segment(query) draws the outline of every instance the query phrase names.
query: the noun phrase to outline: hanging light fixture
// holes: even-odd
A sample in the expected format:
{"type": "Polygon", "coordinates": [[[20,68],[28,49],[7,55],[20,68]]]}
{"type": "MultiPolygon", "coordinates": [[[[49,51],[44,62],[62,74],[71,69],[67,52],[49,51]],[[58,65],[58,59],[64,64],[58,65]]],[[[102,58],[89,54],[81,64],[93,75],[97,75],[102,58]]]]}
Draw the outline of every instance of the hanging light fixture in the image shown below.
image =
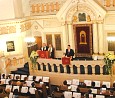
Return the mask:
{"type": "Polygon", "coordinates": [[[33,37],[26,37],[25,40],[25,42],[30,43],[31,43],[35,42],[35,38],[33,37]]]}
{"type": "Polygon", "coordinates": [[[108,38],[107,36],[107,41],[115,41],[115,36],[109,36],[108,38]]]}
{"type": "Polygon", "coordinates": [[[26,33],[26,36],[24,40],[25,40],[25,41],[28,45],[32,45],[35,41],[35,39],[32,35],[31,32],[27,32],[29,33],[26,33]]]}

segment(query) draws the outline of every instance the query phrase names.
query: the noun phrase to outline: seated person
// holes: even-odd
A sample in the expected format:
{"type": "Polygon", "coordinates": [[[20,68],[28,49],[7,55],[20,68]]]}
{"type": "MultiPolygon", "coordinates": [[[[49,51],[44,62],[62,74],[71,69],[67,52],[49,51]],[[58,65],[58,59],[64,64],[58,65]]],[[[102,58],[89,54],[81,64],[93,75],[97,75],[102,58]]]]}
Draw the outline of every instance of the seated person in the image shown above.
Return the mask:
{"type": "Polygon", "coordinates": [[[33,76],[33,81],[36,81],[36,76],[33,76]]]}
{"type": "Polygon", "coordinates": [[[69,90],[68,89],[67,81],[65,81],[67,80],[63,81],[63,85],[62,85],[59,87],[60,91],[63,91],[61,92],[69,90]]]}
{"type": "Polygon", "coordinates": [[[72,49],[71,48],[69,44],[68,47],[66,50],[65,56],[70,57],[72,60],[74,55],[74,50],[72,49]]]}
{"type": "Polygon", "coordinates": [[[106,93],[106,89],[107,89],[106,85],[102,85],[101,89],[100,90],[100,94],[105,94],[106,93]]]}
{"type": "Polygon", "coordinates": [[[109,92],[111,97],[112,95],[113,97],[114,92],[113,88],[112,90],[111,88],[109,92]]]}
{"type": "Polygon", "coordinates": [[[86,98],[89,98],[89,94],[93,93],[92,92],[92,90],[90,88],[86,94],[85,93],[86,98]]]}
{"type": "Polygon", "coordinates": [[[13,93],[13,98],[18,98],[19,93],[18,90],[19,89],[15,89],[13,93]]]}
{"type": "Polygon", "coordinates": [[[76,90],[77,93],[81,93],[80,92],[79,86],[76,90]]]}
{"type": "Polygon", "coordinates": [[[27,83],[25,81],[23,84],[23,87],[27,87],[27,83]]]}

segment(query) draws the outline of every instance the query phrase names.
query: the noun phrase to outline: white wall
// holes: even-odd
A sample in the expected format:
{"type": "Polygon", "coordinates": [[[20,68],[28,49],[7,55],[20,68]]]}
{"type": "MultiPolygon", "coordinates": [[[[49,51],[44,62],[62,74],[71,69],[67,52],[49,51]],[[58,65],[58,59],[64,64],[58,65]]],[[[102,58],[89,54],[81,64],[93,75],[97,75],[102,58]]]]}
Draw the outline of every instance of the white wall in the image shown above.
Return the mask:
{"type": "Polygon", "coordinates": [[[14,0],[0,0],[0,20],[9,19],[15,18],[14,12],[13,1],[14,0]]]}
{"type": "Polygon", "coordinates": [[[22,0],[13,0],[14,8],[15,17],[18,18],[24,17],[23,16],[22,3],[22,0]]]}
{"type": "Polygon", "coordinates": [[[30,8],[29,1],[31,0],[22,0],[22,4],[23,14],[25,16],[30,16],[30,8]]]}
{"type": "Polygon", "coordinates": [[[4,55],[12,55],[23,54],[23,38],[20,33],[19,35],[18,33],[18,36],[15,32],[15,34],[11,34],[3,35],[0,36],[0,51],[4,51],[4,55]],[[14,41],[14,43],[15,51],[7,52],[7,48],[6,41],[14,41]]]}

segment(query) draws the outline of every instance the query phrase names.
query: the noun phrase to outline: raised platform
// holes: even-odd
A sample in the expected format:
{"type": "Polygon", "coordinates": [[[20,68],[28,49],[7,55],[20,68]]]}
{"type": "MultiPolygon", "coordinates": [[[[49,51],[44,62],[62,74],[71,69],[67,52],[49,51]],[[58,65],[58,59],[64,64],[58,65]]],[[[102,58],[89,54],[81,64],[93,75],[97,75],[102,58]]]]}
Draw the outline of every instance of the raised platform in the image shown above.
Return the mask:
{"type": "Polygon", "coordinates": [[[103,72],[103,68],[104,64],[103,60],[96,60],[98,61],[90,60],[77,60],[71,61],[71,65],[69,65],[70,69],[70,73],[68,75],[67,70],[67,69],[66,65],[62,65],[64,68],[64,72],[62,73],[60,73],[60,64],[62,64],[62,61],[61,60],[51,59],[42,59],[40,58],[37,60],[41,67],[40,71],[39,69],[38,71],[38,66],[36,70],[31,69],[31,66],[30,69],[30,75],[45,76],[51,77],[50,78],[51,85],[52,84],[60,85],[62,84],[64,80],[79,79],[82,83],[85,80],[100,81],[102,82],[105,81],[111,82],[111,86],[112,84],[113,83],[115,78],[114,71],[115,67],[113,67],[113,74],[111,75],[104,75],[103,72]],[[100,73],[98,74],[95,73],[95,66],[98,65],[99,65],[100,69],[100,73]],[[88,74],[88,65],[91,65],[92,69],[92,74],[88,74]],[[80,73],[80,69],[81,71],[80,66],[83,65],[84,67],[84,69],[85,73],[83,74],[80,73]],[[73,66],[74,64],[77,68],[78,72],[77,74],[74,74],[73,69],[74,69],[73,66]],[[58,71],[59,72],[55,72],[54,69],[54,64],[56,64],[58,71]],[[44,72],[43,68],[43,64],[42,64],[43,62],[46,67],[46,69],[44,72]],[[50,68],[53,70],[49,71],[48,67],[48,63],[50,64],[50,68]]]}
{"type": "Polygon", "coordinates": [[[97,81],[101,81],[101,85],[103,81],[110,82],[111,82],[111,86],[114,81],[115,77],[115,76],[112,76],[112,77],[109,75],[96,75],[92,74],[94,75],[82,74],[84,75],[78,74],[74,74],[60,73],[51,72],[45,71],[31,70],[30,73],[31,75],[42,76],[46,76],[50,77],[50,83],[54,85],[62,85],[64,80],[66,80],[79,79],[81,83],[82,82],[85,80],[97,81]]]}

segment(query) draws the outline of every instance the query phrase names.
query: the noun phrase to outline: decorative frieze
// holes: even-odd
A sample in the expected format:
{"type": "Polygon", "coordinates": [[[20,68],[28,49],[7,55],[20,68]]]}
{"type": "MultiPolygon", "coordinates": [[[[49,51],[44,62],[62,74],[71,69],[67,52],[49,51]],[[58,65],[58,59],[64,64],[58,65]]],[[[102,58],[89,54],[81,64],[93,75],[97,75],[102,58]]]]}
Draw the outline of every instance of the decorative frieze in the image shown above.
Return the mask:
{"type": "Polygon", "coordinates": [[[30,29],[31,27],[31,22],[27,22],[22,24],[21,25],[21,32],[23,32],[30,29]]]}
{"type": "Polygon", "coordinates": [[[0,27],[0,35],[5,34],[16,33],[16,26],[15,25],[13,26],[6,26],[0,27]]]}
{"type": "Polygon", "coordinates": [[[89,21],[94,20],[95,16],[96,16],[92,10],[88,7],[86,5],[80,4],[79,5],[79,6],[74,7],[69,10],[67,14],[67,21],[71,21],[71,19],[73,19],[74,22],[77,22],[79,18],[78,16],[80,15],[74,16],[72,15],[76,14],[74,13],[79,14],[78,12],[80,11],[83,12],[81,11],[87,12],[87,17],[86,15],[87,20],[86,18],[87,22],[91,22],[89,21]],[[72,17],[73,17],[74,18],[72,18],[72,17]]]}
{"type": "Polygon", "coordinates": [[[115,7],[115,0],[104,0],[104,6],[109,7],[113,7],[111,6],[115,7]]]}
{"type": "Polygon", "coordinates": [[[35,15],[44,14],[55,14],[59,11],[61,4],[58,2],[51,2],[49,3],[40,3],[32,4],[31,7],[31,15],[35,15]]]}

